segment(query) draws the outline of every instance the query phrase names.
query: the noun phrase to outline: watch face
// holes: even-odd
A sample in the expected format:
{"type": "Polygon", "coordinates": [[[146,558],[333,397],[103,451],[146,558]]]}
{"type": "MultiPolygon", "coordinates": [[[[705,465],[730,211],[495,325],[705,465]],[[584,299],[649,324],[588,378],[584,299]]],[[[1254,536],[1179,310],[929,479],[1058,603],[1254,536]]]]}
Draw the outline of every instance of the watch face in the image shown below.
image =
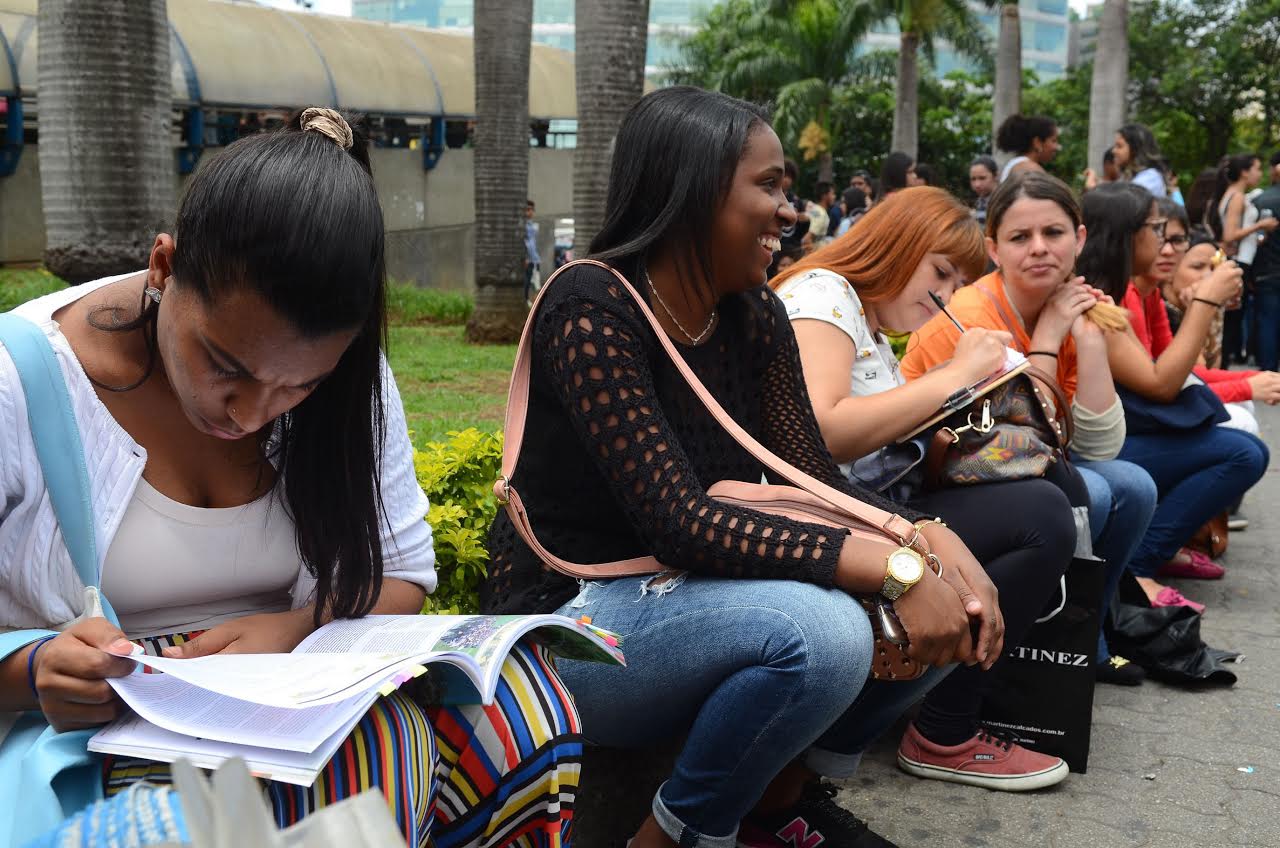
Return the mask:
{"type": "Polygon", "coordinates": [[[920,557],[910,550],[899,550],[890,556],[888,564],[889,573],[896,580],[905,584],[912,584],[920,580],[923,575],[924,566],[920,557]]]}

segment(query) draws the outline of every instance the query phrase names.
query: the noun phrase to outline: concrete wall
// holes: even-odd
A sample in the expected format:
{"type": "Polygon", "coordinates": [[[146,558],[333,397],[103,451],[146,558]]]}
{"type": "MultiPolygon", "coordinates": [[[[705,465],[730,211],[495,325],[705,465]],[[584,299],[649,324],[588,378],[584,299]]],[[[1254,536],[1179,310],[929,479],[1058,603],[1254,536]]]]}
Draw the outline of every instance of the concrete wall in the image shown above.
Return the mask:
{"type": "Polygon", "coordinates": [[[0,179],[0,262],[39,261],[43,253],[45,234],[38,161],[35,149],[29,147],[23,152],[14,175],[0,179]]]}
{"type": "MultiPolygon", "coordinates": [[[[374,149],[371,160],[386,222],[388,275],[394,280],[434,288],[469,291],[475,286],[472,262],[474,243],[473,154],[471,150],[447,150],[431,173],[423,170],[421,152],[404,149],[374,149]]],[[[43,253],[45,239],[37,149],[28,144],[15,175],[0,179],[0,264],[39,263],[43,253]]],[[[572,216],[572,150],[531,149],[528,195],[537,204],[544,277],[553,263],[555,219],[572,216]]]]}

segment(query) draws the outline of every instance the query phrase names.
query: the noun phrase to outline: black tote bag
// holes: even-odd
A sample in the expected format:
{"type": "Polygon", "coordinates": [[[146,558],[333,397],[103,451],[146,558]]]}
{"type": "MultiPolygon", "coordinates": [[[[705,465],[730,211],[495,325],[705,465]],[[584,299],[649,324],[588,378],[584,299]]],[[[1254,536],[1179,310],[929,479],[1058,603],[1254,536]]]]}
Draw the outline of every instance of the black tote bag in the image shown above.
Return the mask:
{"type": "Polygon", "coordinates": [[[1006,657],[995,670],[996,677],[983,700],[982,723],[1011,734],[1020,745],[1064,759],[1072,772],[1086,773],[1089,755],[1096,658],[1105,564],[1101,559],[1078,557],[1072,560],[1065,576],[1065,596],[1056,592],[1051,608],[1034,624],[1020,645],[1006,646],[1006,657]]]}

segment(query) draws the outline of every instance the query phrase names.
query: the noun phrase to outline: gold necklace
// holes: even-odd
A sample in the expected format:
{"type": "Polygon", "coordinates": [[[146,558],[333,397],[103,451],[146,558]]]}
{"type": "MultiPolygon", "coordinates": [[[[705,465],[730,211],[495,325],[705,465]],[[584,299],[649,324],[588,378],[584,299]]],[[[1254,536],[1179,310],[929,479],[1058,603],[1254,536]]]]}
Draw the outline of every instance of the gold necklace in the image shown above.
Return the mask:
{"type": "Polygon", "coordinates": [[[705,338],[717,316],[717,310],[713,308],[703,329],[696,337],[683,327],[669,307],[666,305],[647,272],[646,273],[646,280],[651,291],[659,304],[681,332],[696,346],[705,338]]]}

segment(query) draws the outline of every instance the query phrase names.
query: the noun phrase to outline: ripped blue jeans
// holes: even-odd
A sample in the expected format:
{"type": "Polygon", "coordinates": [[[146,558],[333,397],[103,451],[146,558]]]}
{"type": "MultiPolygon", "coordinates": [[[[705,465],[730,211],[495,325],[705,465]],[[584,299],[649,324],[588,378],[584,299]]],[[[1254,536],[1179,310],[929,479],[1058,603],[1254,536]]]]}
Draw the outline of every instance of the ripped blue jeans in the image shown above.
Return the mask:
{"type": "Polygon", "coordinates": [[[783,580],[723,580],[683,574],[667,578],[628,578],[584,584],[580,595],[557,611],[575,618],[588,614],[595,625],[621,634],[627,667],[559,660],[556,667],[575,698],[588,740],[609,747],[648,747],[657,739],[687,737],[670,778],[660,788],[652,804],[656,821],[682,847],[734,848],[739,821],[754,807],[771,781],[786,765],[801,757],[814,771],[833,777],[851,776],[864,749],[949,670],[933,671],[914,682],[867,683],[874,642],[867,616],[855,599],[836,589],[783,580]]]}

